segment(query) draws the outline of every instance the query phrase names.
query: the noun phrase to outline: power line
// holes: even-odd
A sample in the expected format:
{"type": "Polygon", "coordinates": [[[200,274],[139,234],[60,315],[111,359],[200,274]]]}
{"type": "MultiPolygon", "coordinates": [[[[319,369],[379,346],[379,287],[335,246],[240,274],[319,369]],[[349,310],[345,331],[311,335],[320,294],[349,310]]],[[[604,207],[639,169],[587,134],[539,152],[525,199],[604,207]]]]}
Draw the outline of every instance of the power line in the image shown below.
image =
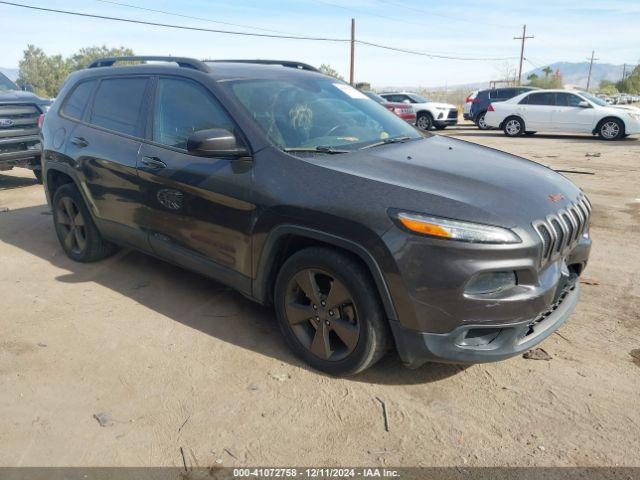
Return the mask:
{"type": "MultiPolygon", "coordinates": [[[[289,35],[281,35],[261,33],[213,29],[198,27],[154,22],[85,13],[34,6],[0,0],[0,4],[2,4],[45,12],[54,13],[129,23],[176,29],[233,35],[282,39],[303,40],[335,42],[344,43],[351,42],[351,39],[289,35]]],[[[511,59],[515,57],[495,58],[465,57],[454,56],[407,49],[370,42],[362,40],[354,40],[355,43],[392,51],[422,56],[435,59],[441,59],[467,61],[495,61],[511,59]]]]}
{"type": "Polygon", "coordinates": [[[340,42],[349,42],[349,39],[304,36],[292,35],[281,35],[250,32],[243,32],[227,30],[210,29],[201,27],[188,26],[171,24],[153,22],[115,17],[84,13],[40,7],[5,1],[0,1],[0,4],[2,4],[40,11],[85,17],[106,20],[168,28],[205,32],[244,36],[302,40],[340,42]]]}
{"type": "Polygon", "coordinates": [[[518,57],[462,57],[439,54],[432,53],[389,46],[362,40],[355,40],[355,42],[360,44],[393,51],[427,57],[437,59],[457,60],[464,61],[498,61],[514,59],[518,57]]]}
{"type": "Polygon", "coordinates": [[[262,31],[287,35],[298,35],[290,32],[268,29],[249,25],[232,23],[201,17],[182,14],[177,12],[148,8],[130,4],[107,0],[94,0],[103,3],[140,10],[184,18],[209,22],[219,24],[252,29],[262,31]]]}

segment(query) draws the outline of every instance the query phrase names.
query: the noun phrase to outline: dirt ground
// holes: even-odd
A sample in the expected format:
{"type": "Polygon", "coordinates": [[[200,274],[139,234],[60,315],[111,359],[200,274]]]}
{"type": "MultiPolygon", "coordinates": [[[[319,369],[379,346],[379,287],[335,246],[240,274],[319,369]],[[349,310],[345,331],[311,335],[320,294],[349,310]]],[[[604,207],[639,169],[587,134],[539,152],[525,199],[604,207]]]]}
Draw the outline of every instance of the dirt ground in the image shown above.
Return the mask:
{"type": "Polygon", "coordinates": [[[351,379],[334,379],[310,370],[288,352],[277,330],[272,310],[259,307],[215,282],[130,250],[102,262],[88,265],[74,263],[65,256],[57,243],[42,187],[34,182],[30,171],[18,169],[0,175],[0,466],[182,466],[181,446],[188,466],[321,466],[640,466],[640,355],[634,360],[631,351],[640,348],[640,137],[610,143],[587,137],[548,135],[509,139],[500,132],[481,132],[470,126],[460,126],[444,134],[502,149],[556,168],[591,173],[565,174],[585,190],[595,207],[591,232],[594,244],[578,310],[564,327],[541,345],[553,358],[549,361],[515,358],[501,363],[463,367],[429,364],[415,371],[405,369],[392,353],[366,373],[351,379]],[[381,401],[386,405],[390,429],[385,431],[381,401]],[[105,427],[93,415],[104,413],[105,427]]]}

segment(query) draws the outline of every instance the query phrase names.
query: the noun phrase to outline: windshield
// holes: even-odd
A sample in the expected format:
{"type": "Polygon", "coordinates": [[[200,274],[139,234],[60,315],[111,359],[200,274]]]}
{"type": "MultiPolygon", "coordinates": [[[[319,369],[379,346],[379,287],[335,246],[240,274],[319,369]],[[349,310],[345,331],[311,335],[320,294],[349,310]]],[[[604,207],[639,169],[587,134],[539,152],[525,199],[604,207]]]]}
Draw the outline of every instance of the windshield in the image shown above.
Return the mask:
{"type": "Polygon", "coordinates": [[[376,93],[369,91],[363,91],[363,92],[366,96],[375,101],[378,103],[385,103],[388,101],[376,93]]]}
{"type": "Polygon", "coordinates": [[[608,104],[603,100],[589,93],[580,91],[579,94],[593,103],[600,106],[607,106],[608,104]]]}
{"type": "Polygon", "coordinates": [[[410,96],[409,97],[413,99],[416,103],[429,103],[430,101],[426,98],[420,95],[413,93],[408,95],[410,96]]]}
{"type": "Polygon", "coordinates": [[[382,106],[366,97],[363,93],[342,82],[326,77],[292,76],[288,78],[236,80],[228,82],[232,93],[248,111],[274,144],[283,149],[323,149],[332,148],[351,151],[382,140],[404,137],[411,139],[423,138],[415,129],[382,106]]]}
{"type": "Polygon", "coordinates": [[[0,90],[18,90],[18,87],[10,80],[4,74],[0,73],[0,90]]]}

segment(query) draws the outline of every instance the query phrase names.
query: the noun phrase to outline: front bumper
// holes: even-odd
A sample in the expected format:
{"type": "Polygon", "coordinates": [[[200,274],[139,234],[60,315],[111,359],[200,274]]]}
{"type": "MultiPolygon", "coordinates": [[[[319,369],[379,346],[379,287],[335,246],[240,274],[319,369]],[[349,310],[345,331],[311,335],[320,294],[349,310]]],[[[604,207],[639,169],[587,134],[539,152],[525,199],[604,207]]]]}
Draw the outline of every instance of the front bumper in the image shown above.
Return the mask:
{"type": "Polygon", "coordinates": [[[580,295],[579,283],[577,281],[565,289],[548,311],[533,319],[517,323],[485,323],[473,325],[462,325],[450,332],[442,334],[419,332],[407,329],[397,322],[390,322],[398,351],[403,363],[410,368],[416,368],[429,361],[448,363],[483,363],[499,361],[515,356],[532,348],[557,330],[570,316],[575,309],[580,295]]]}

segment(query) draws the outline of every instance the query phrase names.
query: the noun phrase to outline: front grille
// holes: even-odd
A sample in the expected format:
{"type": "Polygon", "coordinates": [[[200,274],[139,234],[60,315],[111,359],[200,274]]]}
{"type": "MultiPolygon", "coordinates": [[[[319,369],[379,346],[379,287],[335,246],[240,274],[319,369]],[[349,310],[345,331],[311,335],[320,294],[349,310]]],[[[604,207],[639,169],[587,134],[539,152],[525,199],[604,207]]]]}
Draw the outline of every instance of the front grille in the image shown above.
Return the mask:
{"type": "Polygon", "coordinates": [[[588,229],[590,215],[593,207],[585,195],[581,195],[575,203],[571,203],[564,209],[560,210],[554,214],[548,216],[544,219],[533,222],[532,224],[542,242],[542,250],[540,264],[542,266],[559,257],[563,256],[575,247],[581,237],[588,229]]]}
{"type": "Polygon", "coordinates": [[[34,105],[28,104],[6,104],[0,106],[0,139],[6,139],[19,136],[36,135],[39,133],[38,128],[38,119],[41,111],[34,105]]]}
{"type": "Polygon", "coordinates": [[[448,116],[449,119],[457,119],[458,115],[458,113],[457,109],[450,109],[448,116]]]}

